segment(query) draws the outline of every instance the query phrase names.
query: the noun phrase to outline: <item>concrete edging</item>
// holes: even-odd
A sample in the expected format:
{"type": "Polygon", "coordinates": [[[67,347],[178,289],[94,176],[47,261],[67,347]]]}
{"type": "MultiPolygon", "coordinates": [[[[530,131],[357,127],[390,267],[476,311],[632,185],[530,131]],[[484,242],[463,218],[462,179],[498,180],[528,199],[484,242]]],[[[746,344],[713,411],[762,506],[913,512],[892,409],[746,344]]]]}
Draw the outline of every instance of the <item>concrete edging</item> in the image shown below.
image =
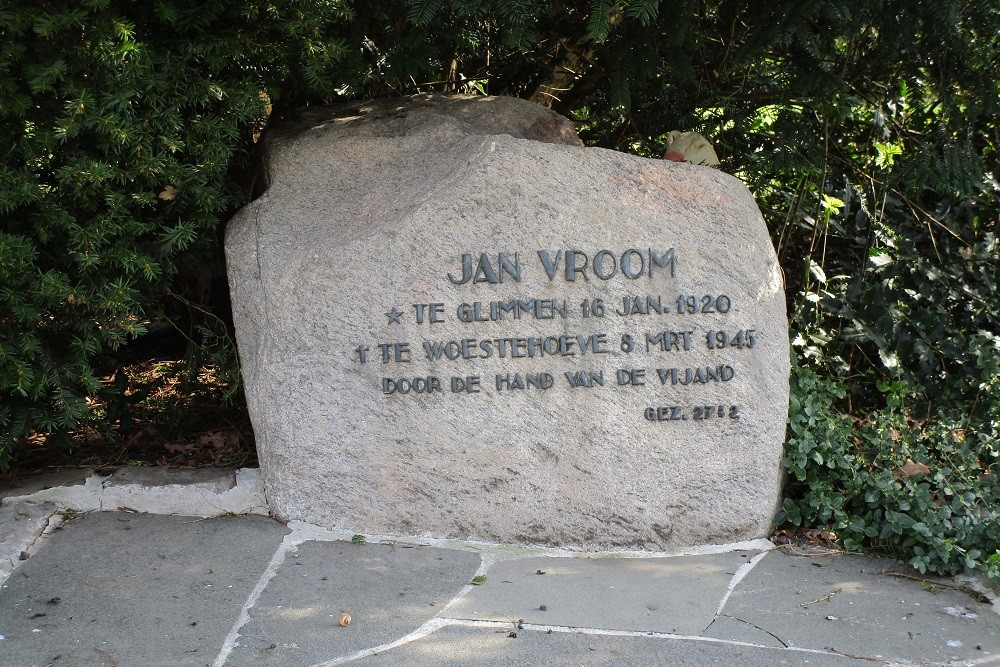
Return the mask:
{"type": "Polygon", "coordinates": [[[109,475],[98,474],[91,470],[58,471],[34,478],[17,487],[0,488],[0,584],[28,557],[40,547],[40,537],[56,529],[64,512],[123,511],[208,517],[232,514],[270,515],[259,470],[251,468],[234,469],[212,468],[191,469],[124,467],[109,475]]]}

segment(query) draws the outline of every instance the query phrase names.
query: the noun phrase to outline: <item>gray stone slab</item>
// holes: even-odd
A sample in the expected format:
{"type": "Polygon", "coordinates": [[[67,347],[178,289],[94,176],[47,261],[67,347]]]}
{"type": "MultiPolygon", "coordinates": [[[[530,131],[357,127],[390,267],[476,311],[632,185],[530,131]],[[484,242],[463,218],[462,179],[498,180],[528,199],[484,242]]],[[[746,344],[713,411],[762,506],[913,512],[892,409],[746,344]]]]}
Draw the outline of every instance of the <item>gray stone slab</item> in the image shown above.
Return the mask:
{"type": "Polygon", "coordinates": [[[232,517],[198,521],[183,517],[119,513],[94,513],[80,516],[64,524],[35,556],[24,562],[0,589],[0,663],[27,667],[35,665],[114,665],[133,667],[207,665],[212,662],[287,529],[279,523],[259,517],[232,517]]]}
{"type": "Polygon", "coordinates": [[[521,630],[516,638],[509,638],[508,632],[487,628],[447,627],[417,641],[350,663],[361,667],[392,666],[399,665],[437,667],[523,667],[535,665],[550,667],[598,667],[690,665],[724,665],[728,667],[770,667],[774,665],[825,667],[872,666],[870,662],[829,654],[809,653],[789,650],[667,638],[609,636],[521,630]]]}
{"type": "MultiPolygon", "coordinates": [[[[722,614],[758,627],[790,646],[827,649],[902,663],[939,664],[948,661],[986,659],[995,655],[1000,663],[1000,617],[988,605],[961,591],[907,579],[917,572],[895,561],[852,555],[815,555],[803,557],[776,551],[765,556],[734,590],[722,614]],[[903,573],[905,577],[890,576],[889,572],[903,573]]],[[[706,634],[724,638],[743,638],[733,630],[739,626],[716,623],[706,634]]],[[[940,580],[944,584],[955,584],[949,580],[940,580]]]]}
{"type": "Polygon", "coordinates": [[[0,481],[0,500],[13,496],[22,496],[57,487],[83,485],[90,476],[94,474],[93,469],[66,469],[44,474],[29,478],[19,479],[14,483],[7,481],[0,481]]]}
{"type": "Polygon", "coordinates": [[[305,542],[288,558],[250,611],[251,620],[242,628],[239,643],[226,663],[227,667],[259,666],[274,667],[307,666],[394,641],[413,631],[436,614],[471,580],[480,564],[480,555],[471,552],[425,547],[405,548],[395,545],[336,542],[305,542]],[[353,621],[346,628],[337,623],[342,612],[349,613],[353,621]]]}
{"type": "Polygon", "coordinates": [[[232,469],[226,468],[185,469],[148,467],[123,467],[110,476],[93,475],[83,478],[85,471],[73,471],[41,477],[15,489],[9,489],[7,497],[0,497],[0,506],[20,502],[53,501],[59,508],[80,511],[101,511],[132,510],[157,514],[172,514],[194,516],[216,516],[226,514],[269,514],[259,469],[253,468],[232,469]]]}
{"type": "Polygon", "coordinates": [[[1000,597],[1000,577],[992,578],[986,575],[986,573],[980,571],[975,573],[972,577],[969,577],[969,579],[985,589],[995,596],[1000,597]]]}
{"type": "Polygon", "coordinates": [[[105,483],[105,488],[130,485],[137,485],[145,487],[153,487],[181,485],[214,493],[223,493],[235,487],[237,470],[228,468],[186,468],[140,467],[131,466],[118,469],[105,483]]]}
{"type": "Polygon", "coordinates": [[[50,502],[38,503],[20,502],[0,507],[0,583],[20,564],[22,557],[32,551],[36,541],[46,528],[50,519],[56,510],[55,504],[50,502]]]}
{"type": "Polygon", "coordinates": [[[130,467],[121,469],[105,482],[100,498],[101,508],[109,510],[129,508],[143,512],[203,516],[214,516],[225,514],[266,513],[266,505],[259,470],[246,468],[238,470],[224,468],[184,469],[130,467]]]}
{"type": "Polygon", "coordinates": [[[88,471],[66,471],[66,474],[58,473],[42,476],[23,485],[10,489],[8,495],[0,499],[0,506],[16,503],[52,501],[61,509],[71,509],[78,512],[98,511],[103,509],[101,503],[104,490],[103,483],[108,477],[96,474],[84,476],[88,471]]]}
{"type": "Polygon", "coordinates": [[[733,574],[755,554],[751,550],[719,554],[662,558],[529,558],[501,562],[489,570],[486,582],[471,591],[447,610],[445,617],[475,620],[497,620],[524,619],[529,623],[564,626],[689,634],[698,634],[711,623],[733,574]]]}

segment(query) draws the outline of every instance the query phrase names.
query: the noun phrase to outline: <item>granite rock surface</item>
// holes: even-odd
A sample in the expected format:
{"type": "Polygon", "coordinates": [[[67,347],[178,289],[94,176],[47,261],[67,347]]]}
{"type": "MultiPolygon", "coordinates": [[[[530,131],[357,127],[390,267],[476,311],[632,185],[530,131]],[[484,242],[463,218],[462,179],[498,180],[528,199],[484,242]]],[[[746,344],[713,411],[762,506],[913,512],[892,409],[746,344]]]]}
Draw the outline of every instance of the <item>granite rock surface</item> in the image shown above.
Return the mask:
{"type": "Polygon", "coordinates": [[[272,132],[266,143],[267,192],[240,211],[227,227],[226,252],[240,355],[268,499],[276,516],[369,534],[430,536],[591,549],[661,549],[766,536],[779,498],[781,452],[788,404],[788,342],[782,278],[768,234],[753,198],[740,181],[718,170],[580,146],[568,121],[527,102],[508,98],[423,98],[316,110],[272,132]]]}

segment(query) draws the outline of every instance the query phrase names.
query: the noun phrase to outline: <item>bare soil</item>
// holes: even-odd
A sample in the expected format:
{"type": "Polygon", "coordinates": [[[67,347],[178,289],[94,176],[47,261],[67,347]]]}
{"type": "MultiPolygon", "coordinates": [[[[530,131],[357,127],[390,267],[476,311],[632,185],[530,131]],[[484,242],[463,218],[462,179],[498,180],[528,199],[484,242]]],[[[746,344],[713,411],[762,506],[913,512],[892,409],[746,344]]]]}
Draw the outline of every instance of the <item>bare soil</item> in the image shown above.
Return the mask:
{"type": "Polygon", "coordinates": [[[241,393],[235,392],[207,366],[193,371],[184,360],[141,360],[120,367],[102,379],[106,386],[119,388],[118,398],[103,402],[95,400],[91,405],[97,418],[92,425],[65,438],[37,435],[18,445],[12,467],[3,476],[13,481],[61,468],[91,468],[108,471],[127,465],[178,467],[224,466],[231,467],[255,467],[257,462],[254,438],[241,393]]]}

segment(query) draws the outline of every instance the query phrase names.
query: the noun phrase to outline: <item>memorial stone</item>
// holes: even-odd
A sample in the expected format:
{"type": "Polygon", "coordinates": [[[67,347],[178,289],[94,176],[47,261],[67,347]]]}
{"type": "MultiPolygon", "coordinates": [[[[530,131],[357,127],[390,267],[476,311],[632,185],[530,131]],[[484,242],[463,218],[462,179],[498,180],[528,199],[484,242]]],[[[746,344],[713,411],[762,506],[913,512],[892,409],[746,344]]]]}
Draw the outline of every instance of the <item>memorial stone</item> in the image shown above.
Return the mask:
{"type": "Polygon", "coordinates": [[[788,401],[789,352],[782,278],[762,217],[743,183],[715,169],[582,147],[567,120],[535,105],[511,98],[423,97],[318,109],[269,133],[265,141],[266,192],[235,215],[227,230],[226,249],[239,351],[267,494],[275,515],[366,534],[412,535],[579,548],[660,550],[767,536],[779,498],[782,448],[788,401]]]}

